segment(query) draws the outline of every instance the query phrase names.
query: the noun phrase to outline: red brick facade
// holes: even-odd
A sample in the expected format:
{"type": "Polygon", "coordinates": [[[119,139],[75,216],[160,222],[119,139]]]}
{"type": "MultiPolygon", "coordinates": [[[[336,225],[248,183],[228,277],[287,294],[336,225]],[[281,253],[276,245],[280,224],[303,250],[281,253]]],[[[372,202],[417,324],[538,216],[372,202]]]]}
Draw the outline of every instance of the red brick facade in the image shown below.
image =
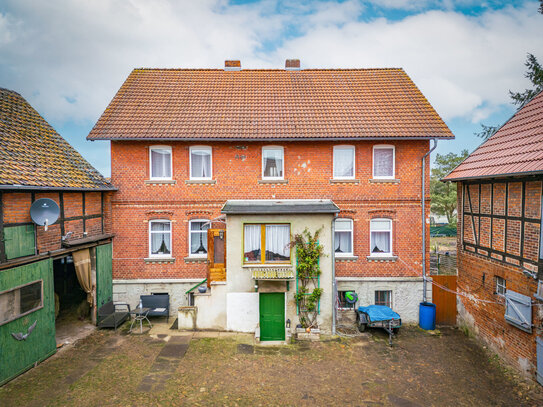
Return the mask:
{"type": "Polygon", "coordinates": [[[537,290],[537,280],[524,274],[523,269],[537,274],[540,264],[539,256],[540,236],[542,181],[532,179],[522,180],[511,178],[489,182],[458,183],[458,206],[459,210],[458,239],[458,288],[465,296],[458,297],[460,303],[459,314],[460,322],[473,327],[478,335],[512,364],[524,371],[534,373],[536,362],[536,336],[542,333],[541,301],[535,301],[533,297],[537,290]],[[526,332],[508,323],[505,319],[505,298],[496,292],[496,277],[506,279],[506,289],[531,297],[535,302],[532,308],[532,333],[526,332]]]}
{"type": "MultiPolygon", "coordinates": [[[[421,276],[421,158],[429,150],[429,142],[409,140],[338,142],[286,142],[265,144],[257,142],[223,142],[205,143],[169,142],[157,140],[157,142],[111,141],[112,182],[118,189],[112,202],[114,242],[113,265],[114,279],[128,279],[205,278],[205,264],[186,259],[188,255],[188,221],[192,219],[213,219],[219,216],[221,209],[227,199],[331,199],[342,209],[339,216],[354,219],[354,255],[359,258],[349,261],[337,261],[336,272],[338,276],[421,276]],[[145,262],[149,254],[148,222],[152,219],[168,219],[172,221],[172,256],[176,260],[169,264],[145,262]],[[393,220],[393,253],[397,261],[383,262],[368,261],[366,257],[370,254],[370,222],[371,218],[388,218],[393,220]],[[204,184],[186,183],[189,178],[189,146],[207,145],[212,147],[212,179],[216,183],[204,184]],[[164,145],[172,147],[173,184],[145,182],[149,179],[149,146],[164,145]],[[373,182],[372,177],[372,147],[378,144],[395,145],[395,182],[373,182]],[[280,145],[284,147],[284,182],[262,183],[262,147],[266,145],[280,145]],[[333,181],[333,145],[355,145],[355,181],[338,182],[333,181]]],[[[429,192],[429,172],[426,172],[426,185],[429,192]]]]}
{"type": "MultiPolygon", "coordinates": [[[[101,235],[111,233],[112,228],[111,221],[111,202],[112,192],[13,192],[9,191],[1,193],[1,200],[3,219],[4,228],[14,224],[33,224],[30,215],[30,207],[34,199],[49,198],[55,201],[61,208],[61,217],[64,210],[64,234],[72,232],[68,239],[72,240],[101,235]],[[102,223],[102,204],[104,214],[102,223]],[[83,200],[85,209],[83,214],[83,200]]],[[[62,249],[61,218],[55,224],[49,226],[46,232],[43,226],[36,226],[36,242],[37,254],[42,254],[51,251],[62,249]]]]}

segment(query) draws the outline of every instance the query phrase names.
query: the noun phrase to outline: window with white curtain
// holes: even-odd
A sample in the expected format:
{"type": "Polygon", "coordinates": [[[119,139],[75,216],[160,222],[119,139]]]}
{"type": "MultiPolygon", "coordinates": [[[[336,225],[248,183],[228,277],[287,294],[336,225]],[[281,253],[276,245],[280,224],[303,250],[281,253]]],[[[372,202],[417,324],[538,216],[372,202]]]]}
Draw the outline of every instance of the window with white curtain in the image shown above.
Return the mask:
{"type": "Polygon", "coordinates": [[[207,231],[210,227],[209,220],[205,219],[198,219],[189,221],[189,257],[207,257],[208,246],[207,245],[207,231]]]}
{"type": "Polygon", "coordinates": [[[376,145],[373,149],[373,178],[389,179],[393,179],[395,175],[395,147],[390,145],[376,145]]]}
{"type": "Polygon", "coordinates": [[[149,223],[149,237],[150,257],[171,257],[171,221],[167,220],[151,220],[149,223]]]}
{"type": "Polygon", "coordinates": [[[283,147],[277,146],[262,147],[262,179],[283,179],[284,175],[284,151],[283,147]]]}
{"type": "Polygon", "coordinates": [[[172,179],[172,151],[171,147],[167,146],[150,146],[150,179],[155,180],[165,180],[172,179]]]}
{"type": "Polygon", "coordinates": [[[355,169],[355,150],[354,146],[334,146],[333,153],[333,179],[354,179],[355,169]]]}
{"type": "Polygon", "coordinates": [[[195,147],[190,147],[190,179],[199,180],[210,180],[212,177],[212,151],[211,147],[203,146],[197,146],[195,147]]]}
{"type": "Polygon", "coordinates": [[[348,256],[353,256],[353,221],[350,219],[336,219],[335,224],[335,232],[334,236],[335,246],[335,257],[348,256]]]}
{"type": "Polygon", "coordinates": [[[244,224],[244,263],[262,263],[285,262],[290,262],[290,225],[286,224],[244,224]],[[262,238],[264,238],[264,252],[262,249],[262,238]]]}
{"type": "Polygon", "coordinates": [[[389,219],[372,219],[370,225],[370,250],[371,256],[390,256],[392,253],[392,221],[389,219]]]}

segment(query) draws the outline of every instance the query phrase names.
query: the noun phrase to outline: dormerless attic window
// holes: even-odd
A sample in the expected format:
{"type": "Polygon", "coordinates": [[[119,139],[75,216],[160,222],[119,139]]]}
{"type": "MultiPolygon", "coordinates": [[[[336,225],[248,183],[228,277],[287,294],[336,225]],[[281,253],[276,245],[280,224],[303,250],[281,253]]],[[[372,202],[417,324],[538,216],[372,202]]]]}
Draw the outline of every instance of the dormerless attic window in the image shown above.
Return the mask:
{"type": "Polygon", "coordinates": [[[395,150],[394,146],[388,145],[376,145],[373,149],[373,179],[393,179],[395,172],[395,150]]]}
{"type": "Polygon", "coordinates": [[[262,179],[284,179],[284,151],[283,147],[277,146],[268,146],[262,148],[262,179]]]}
{"type": "Polygon", "coordinates": [[[190,179],[195,180],[210,180],[212,177],[212,151],[211,147],[207,146],[195,146],[190,148],[190,179]]]}

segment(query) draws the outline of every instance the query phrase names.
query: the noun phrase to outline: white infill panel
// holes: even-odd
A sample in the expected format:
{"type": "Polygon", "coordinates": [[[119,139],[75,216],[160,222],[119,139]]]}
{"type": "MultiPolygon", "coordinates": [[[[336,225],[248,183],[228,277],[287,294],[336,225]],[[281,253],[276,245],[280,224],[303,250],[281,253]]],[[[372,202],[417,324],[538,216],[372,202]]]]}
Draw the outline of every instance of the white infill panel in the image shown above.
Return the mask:
{"type": "Polygon", "coordinates": [[[248,332],[254,332],[259,322],[259,293],[227,293],[227,331],[248,332]]]}

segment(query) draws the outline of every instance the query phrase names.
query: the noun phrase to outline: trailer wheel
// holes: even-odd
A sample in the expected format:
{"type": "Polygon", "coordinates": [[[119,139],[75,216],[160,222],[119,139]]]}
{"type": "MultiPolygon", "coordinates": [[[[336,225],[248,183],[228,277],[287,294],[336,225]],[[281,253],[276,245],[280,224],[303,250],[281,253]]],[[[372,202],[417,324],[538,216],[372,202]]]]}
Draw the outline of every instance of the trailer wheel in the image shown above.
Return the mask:
{"type": "Polygon", "coordinates": [[[364,323],[360,323],[359,322],[358,327],[359,332],[364,332],[366,330],[367,326],[368,325],[364,323]]]}
{"type": "Polygon", "coordinates": [[[393,331],[394,335],[397,335],[399,332],[400,328],[398,327],[394,328],[393,327],[393,331]]]}

